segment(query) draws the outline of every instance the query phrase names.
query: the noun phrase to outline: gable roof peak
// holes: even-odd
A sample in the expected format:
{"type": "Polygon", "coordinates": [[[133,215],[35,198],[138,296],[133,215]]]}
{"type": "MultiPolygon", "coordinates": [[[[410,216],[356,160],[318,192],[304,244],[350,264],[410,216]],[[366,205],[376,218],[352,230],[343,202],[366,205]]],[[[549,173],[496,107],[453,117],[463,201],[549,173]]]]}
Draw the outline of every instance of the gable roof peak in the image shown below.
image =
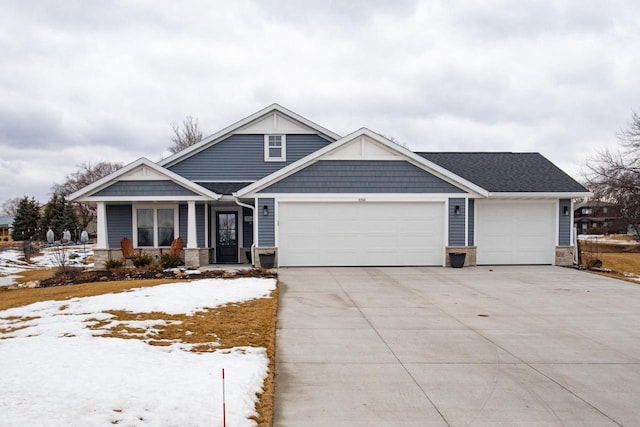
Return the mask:
{"type": "Polygon", "coordinates": [[[341,136],[294,112],[277,103],[273,103],[268,106],[232,124],[213,134],[206,137],[199,142],[158,162],[159,165],[166,167],[170,166],[215,144],[252,123],[262,119],[269,114],[276,112],[283,115],[292,120],[316,132],[322,137],[332,142],[341,138],[341,136]]]}

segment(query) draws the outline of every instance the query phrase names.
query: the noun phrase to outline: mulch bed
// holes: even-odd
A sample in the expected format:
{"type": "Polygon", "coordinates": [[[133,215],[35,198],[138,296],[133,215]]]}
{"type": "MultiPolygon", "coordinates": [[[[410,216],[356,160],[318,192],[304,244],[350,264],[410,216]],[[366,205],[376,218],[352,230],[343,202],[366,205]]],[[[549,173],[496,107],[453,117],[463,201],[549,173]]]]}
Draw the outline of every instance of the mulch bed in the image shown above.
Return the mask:
{"type": "Polygon", "coordinates": [[[214,270],[202,271],[198,273],[190,273],[194,270],[180,270],[176,269],[168,270],[163,270],[155,266],[137,268],[125,267],[107,270],[85,270],[73,268],[58,272],[52,277],[41,281],[39,287],[48,287],[96,282],[131,280],[158,279],[176,279],[183,280],[213,278],[265,277],[268,278],[276,278],[277,274],[274,270],[258,269],[248,269],[232,271],[220,270],[214,270]]]}

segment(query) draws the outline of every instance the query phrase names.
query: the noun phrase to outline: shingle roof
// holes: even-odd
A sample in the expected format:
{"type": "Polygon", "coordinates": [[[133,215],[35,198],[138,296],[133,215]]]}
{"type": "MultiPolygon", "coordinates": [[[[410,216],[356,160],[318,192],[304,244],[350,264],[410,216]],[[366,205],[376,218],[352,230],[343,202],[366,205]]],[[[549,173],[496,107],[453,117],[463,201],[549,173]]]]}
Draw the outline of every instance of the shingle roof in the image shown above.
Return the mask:
{"type": "Polygon", "coordinates": [[[12,224],[14,220],[14,218],[9,216],[0,216],[0,226],[8,226],[12,224]]]}
{"type": "Polygon", "coordinates": [[[253,182],[197,182],[195,183],[205,188],[218,194],[229,195],[237,191],[242,188],[248,186],[253,182]]]}
{"type": "Polygon", "coordinates": [[[588,190],[544,157],[538,153],[482,152],[417,152],[420,156],[460,176],[490,192],[588,192],[588,190]]]}

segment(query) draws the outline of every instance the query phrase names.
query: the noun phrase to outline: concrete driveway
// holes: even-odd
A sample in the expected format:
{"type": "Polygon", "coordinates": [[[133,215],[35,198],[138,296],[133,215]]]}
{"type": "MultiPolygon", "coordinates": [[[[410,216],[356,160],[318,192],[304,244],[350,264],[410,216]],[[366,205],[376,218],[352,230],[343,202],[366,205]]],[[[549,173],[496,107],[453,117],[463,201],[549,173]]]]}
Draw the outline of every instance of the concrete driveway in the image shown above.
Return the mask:
{"type": "Polygon", "coordinates": [[[558,267],[473,267],[460,269],[428,268],[292,268],[279,270],[281,284],[277,341],[275,426],[511,426],[515,425],[578,426],[638,425],[640,421],[640,285],[558,267]]]}

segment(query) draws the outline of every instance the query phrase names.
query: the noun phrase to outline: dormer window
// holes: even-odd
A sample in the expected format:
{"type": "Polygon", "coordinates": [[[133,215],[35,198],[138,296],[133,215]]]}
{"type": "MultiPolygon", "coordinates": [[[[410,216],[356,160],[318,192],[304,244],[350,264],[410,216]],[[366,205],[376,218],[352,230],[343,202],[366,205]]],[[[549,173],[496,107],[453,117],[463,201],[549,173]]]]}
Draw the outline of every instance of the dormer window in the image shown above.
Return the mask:
{"type": "Polygon", "coordinates": [[[286,140],[285,135],[265,135],[265,144],[264,148],[265,156],[265,161],[271,161],[282,162],[286,161],[286,140]]]}

